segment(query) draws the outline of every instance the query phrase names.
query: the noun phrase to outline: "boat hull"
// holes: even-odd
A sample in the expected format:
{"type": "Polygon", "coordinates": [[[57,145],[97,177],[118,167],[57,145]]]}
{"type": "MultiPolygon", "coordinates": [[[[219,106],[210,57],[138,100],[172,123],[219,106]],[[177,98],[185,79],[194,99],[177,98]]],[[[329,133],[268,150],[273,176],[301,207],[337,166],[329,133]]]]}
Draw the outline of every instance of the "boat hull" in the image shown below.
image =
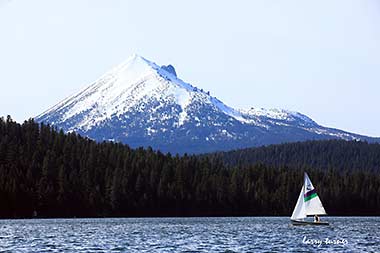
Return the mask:
{"type": "Polygon", "coordinates": [[[330,224],[327,222],[315,222],[309,221],[295,220],[291,220],[291,224],[295,226],[310,225],[321,226],[325,226],[330,224]]]}

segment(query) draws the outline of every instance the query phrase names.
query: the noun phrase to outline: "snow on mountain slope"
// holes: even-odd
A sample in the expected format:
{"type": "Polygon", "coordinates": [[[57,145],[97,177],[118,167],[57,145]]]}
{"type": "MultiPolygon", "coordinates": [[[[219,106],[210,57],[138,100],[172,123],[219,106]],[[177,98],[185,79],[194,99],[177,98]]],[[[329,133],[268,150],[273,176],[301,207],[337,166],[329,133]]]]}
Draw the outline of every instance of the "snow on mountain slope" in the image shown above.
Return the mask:
{"type": "Polygon", "coordinates": [[[37,121],[51,124],[68,132],[74,131],[99,141],[106,140],[112,140],[124,142],[132,146],[152,146],[163,151],[196,153],[254,146],[268,144],[313,139],[341,138],[349,140],[369,138],[333,129],[322,127],[306,116],[297,112],[274,109],[269,110],[254,108],[247,110],[237,110],[228,106],[208,93],[183,81],[177,77],[177,73],[172,65],[160,66],[138,55],[133,55],[128,60],[112,69],[88,87],[62,101],[35,118],[37,121]]]}
{"type": "Polygon", "coordinates": [[[177,78],[176,75],[137,55],[134,55],[125,62],[110,71],[89,87],[83,90],[77,94],[64,100],[52,108],[37,117],[40,118],[53,112],[59,112],[63,115],[58,122],[50,122],[54,124],[62,123],[73,117],[85,112],[87,113],[78,124],[71,127],[87,130],[95,126],[99,123],[115,115],[118,116],[126,112],[131,108],[143,100],[152,99],[160,100],[165,99],[177,103],[182,109],[179,125],[183,124],[186,119],[186,107],[192,100],[199,99],[203,99],[205,103],[212,103],[226,113],[241,118],[240,114],[236,112],[216,99],[177,78]]]}

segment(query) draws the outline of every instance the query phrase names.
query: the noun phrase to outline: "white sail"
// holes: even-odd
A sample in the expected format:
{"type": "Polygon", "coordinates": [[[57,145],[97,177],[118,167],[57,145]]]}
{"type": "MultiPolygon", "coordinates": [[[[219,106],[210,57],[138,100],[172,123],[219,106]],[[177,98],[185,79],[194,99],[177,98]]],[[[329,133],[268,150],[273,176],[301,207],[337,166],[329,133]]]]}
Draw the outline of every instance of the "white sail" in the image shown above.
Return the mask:
{"type": "Polygon", "coordinates": [[[304,187],[302,187],[301,190],[300,194],[298,199],[294,210],[291,217],[292,220],[300,220],[306,218],[306,212],[304,202],[304,187]]]}
{"type": "Polygon", "coordinates": [[[311,181],[307,174],[305,172],[304,179],[304,202],[306,213],[306,215],[324,215],[327,213],[326,212],[321,202],[311,181]]]}
{"type": "Polygon", "coordinates": [[[305,172],[304,178],[304,182],[298,199],[294,210],[291,217],[292,220],[301,220],[305,218],[309,215],[325,215],[326,213],[324,208],[308,175],[305,172]]]}

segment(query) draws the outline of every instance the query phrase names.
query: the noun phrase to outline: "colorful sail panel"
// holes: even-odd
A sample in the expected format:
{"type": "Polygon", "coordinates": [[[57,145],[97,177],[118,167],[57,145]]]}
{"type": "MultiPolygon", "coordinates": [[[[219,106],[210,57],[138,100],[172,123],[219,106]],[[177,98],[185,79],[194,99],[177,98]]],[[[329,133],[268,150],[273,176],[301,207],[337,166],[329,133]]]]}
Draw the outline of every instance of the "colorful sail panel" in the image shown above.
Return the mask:
{"type": "Polygon", "coordinates": [[[318,196],[316,192],[316,189],[311,190],[309,191],[304,194],[304,200],[305,202],[310,200],[318,196]]]}

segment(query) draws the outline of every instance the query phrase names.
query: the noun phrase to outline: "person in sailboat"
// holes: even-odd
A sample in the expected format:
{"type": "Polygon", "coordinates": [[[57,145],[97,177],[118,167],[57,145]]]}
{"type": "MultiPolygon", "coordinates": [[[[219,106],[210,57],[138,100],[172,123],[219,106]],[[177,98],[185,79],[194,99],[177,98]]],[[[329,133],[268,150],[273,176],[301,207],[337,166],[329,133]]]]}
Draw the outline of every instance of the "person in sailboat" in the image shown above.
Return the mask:
{"type": "Polygon", "coordinates": [[[319,223],[320,221],[320,217],[317,215],[315,215],[314,218],[314,222],[315,222],[319,223]]]}

